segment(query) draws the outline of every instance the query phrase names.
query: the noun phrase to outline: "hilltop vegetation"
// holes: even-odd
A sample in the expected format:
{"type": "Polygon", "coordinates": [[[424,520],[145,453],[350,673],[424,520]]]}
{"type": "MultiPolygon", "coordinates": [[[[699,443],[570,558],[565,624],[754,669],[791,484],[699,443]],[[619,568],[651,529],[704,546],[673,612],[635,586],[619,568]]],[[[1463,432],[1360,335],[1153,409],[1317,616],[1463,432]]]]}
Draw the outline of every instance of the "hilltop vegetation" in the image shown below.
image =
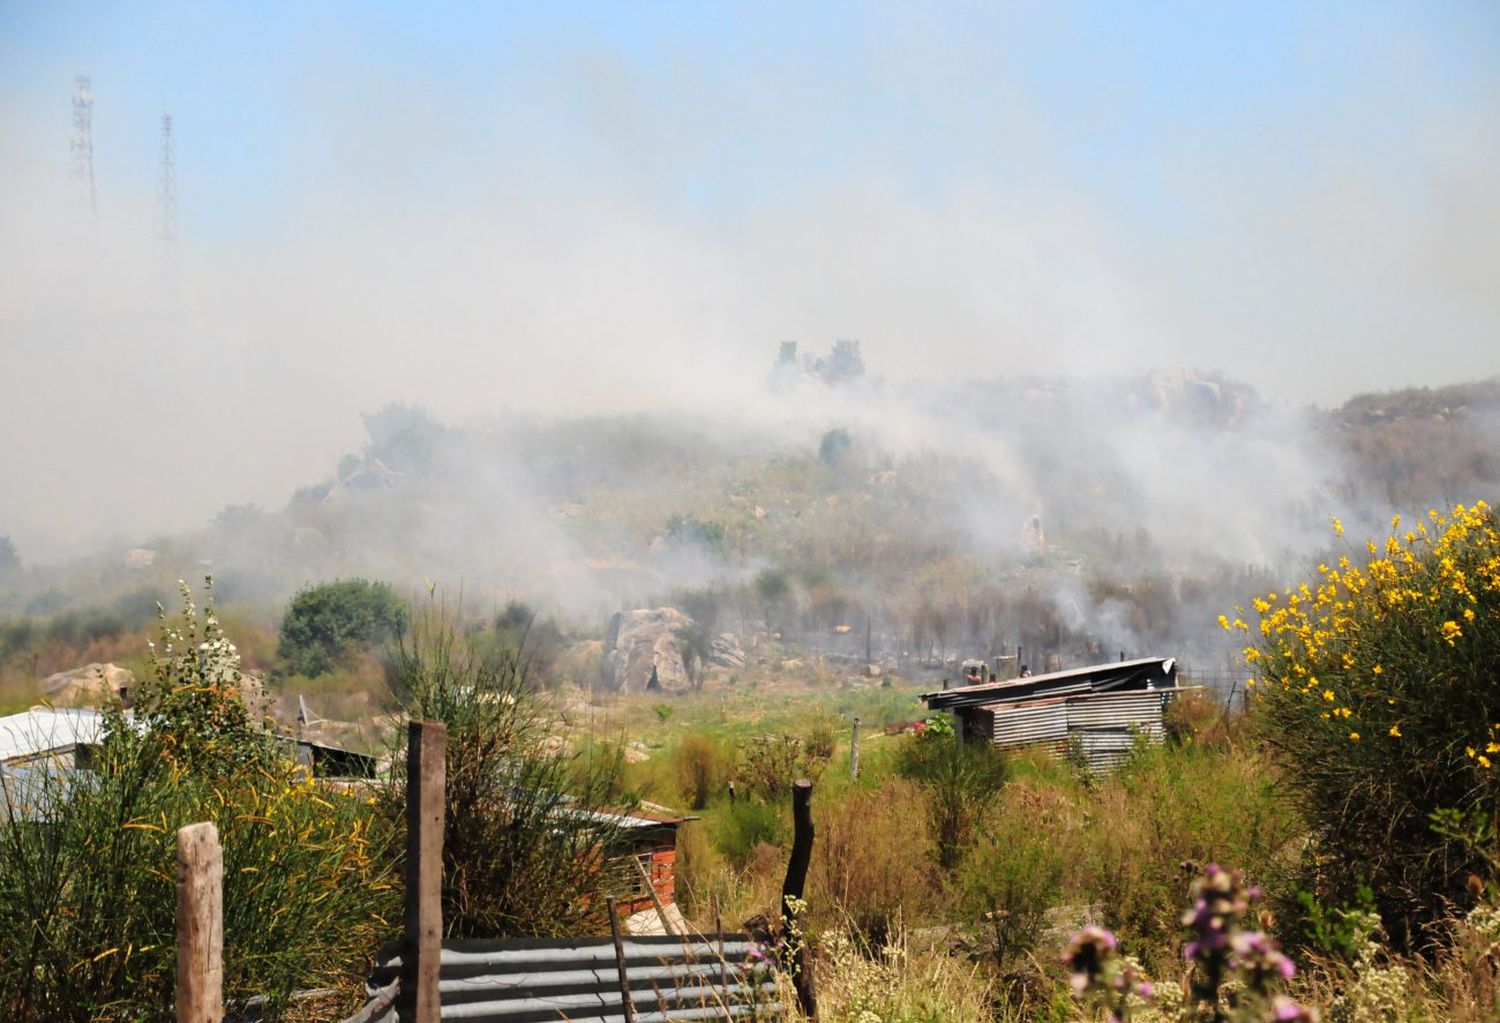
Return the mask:
{"type": "MultiPolygon", "coordinates": [[[[211,565],[223,603],[255,630],[274,630],[287,599],[308,586],[338,579],[382,579],[406,597],[434,584],[483,614],[521,600],[578,642],[593,639],[616,608],[691,603],[705,626],[743,633],[768,621],[791,642],[860,654],[868,627],[873,652],[920,657],[1026,649],[1067,662],[1163,649],[1221,667],[1232,650],[1214,636],[1207,610],[1282,581],[1294,565],[1328,546],[1322,526],[1330,510],[1362,529],[1428,503],[1492,496],[1500,481],[1496,382],[1360,396],[1331,412],[1279,413],[1240,384],[1210,375],[1158,374],[1129,379],[1001,381],[895,387],[860,377],[837,384],[798,378],[766,408],[713,419],[693,415],[605,416],[456,428],[412,406],[392,405],[365,416],[369,442],[278,510],[229,505],[203,530],[57,566],[11,565],[0,593],[0,702],[15,704],[40,675],[137,650],[154,603],[211,565]]],[[[284,674],[316,672],[256,649],[250,641],[250,664],[284,674]]]]}

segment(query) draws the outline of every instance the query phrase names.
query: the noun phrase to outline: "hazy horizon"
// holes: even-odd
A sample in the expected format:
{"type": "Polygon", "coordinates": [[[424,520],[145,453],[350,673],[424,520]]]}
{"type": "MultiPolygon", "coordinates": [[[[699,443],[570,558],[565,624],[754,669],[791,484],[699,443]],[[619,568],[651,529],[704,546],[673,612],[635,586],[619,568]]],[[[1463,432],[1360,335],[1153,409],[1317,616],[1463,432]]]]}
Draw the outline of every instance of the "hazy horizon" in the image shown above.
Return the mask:
{"type": "Polygon", "coordinates": [[[249,11],[171,3],[115,10],[65,2],[0,8],[0,364],[0,533],[46,557],[110,536],[138,537],[200,525],[220,506],[252,501],[274,508],[363,443],[359,413],[402,399],[464,424],[512,413],[563,416],[623,412],[775,420],[762,386],[780,340],[821,352],[836,337],[861,338],[872,371],[896,382],[1040,375],[1088,376],[1181,366],[1226,373],[1287,408],[1337,405],[1356,392],[1456,382],[1500,374],[1500,12],[1483,4],[1399,10],[1277,4],[1181,11],[1040,6],[949,9],[938,17],[891,5],[422,7],[272,3],[249,11]],[[98,222],[90,224],[70,175],[71,91],[76,73],[91,74],[98,222]],[[159,117],[175,118],[179,240],[156,240],[159,117]]]}

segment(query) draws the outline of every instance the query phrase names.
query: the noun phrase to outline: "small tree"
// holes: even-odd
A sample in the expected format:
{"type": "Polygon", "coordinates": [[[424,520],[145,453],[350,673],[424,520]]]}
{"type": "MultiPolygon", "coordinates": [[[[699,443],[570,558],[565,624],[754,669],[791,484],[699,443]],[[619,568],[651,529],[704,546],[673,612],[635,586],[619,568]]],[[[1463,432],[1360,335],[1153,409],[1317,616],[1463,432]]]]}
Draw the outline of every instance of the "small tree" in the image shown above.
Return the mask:
{"type": "MultiPolygon", "coordinates": [[[[391,675],[394,693],[410,717],[441,721],[447,726],[443,892],[443,918],[449,937],[491,937],[598,933],[605,923],[605,896],[627,890],[634,885],[634,870],[617,857],[625,836],[616,813],[634,808],[620,802],[622,759],[595,747],[575,758],[525,677],[524,662],[516,652],[485,655],[477,651],[436,609],[422,614],[396,651],[391,675]]],[[[404,756],[397,749],[395,782],[383,804],[399,827],[405,800],[404,756]]]]}
{"type": "Polygon", "coordinates": [[[354,579],[318,585],[302,591],[294,598],[283,618],[278,653],[293,671],[311,677],[326,673],[353,649],[376,646],[396,639],[407,626],[408,606],[386,584],[354,579]]]}
{"type": "Polygon", "coordinates": [[[0,535],[0,575],[19,570],[22,564],[18,551],[9,536],[0,535]]]}

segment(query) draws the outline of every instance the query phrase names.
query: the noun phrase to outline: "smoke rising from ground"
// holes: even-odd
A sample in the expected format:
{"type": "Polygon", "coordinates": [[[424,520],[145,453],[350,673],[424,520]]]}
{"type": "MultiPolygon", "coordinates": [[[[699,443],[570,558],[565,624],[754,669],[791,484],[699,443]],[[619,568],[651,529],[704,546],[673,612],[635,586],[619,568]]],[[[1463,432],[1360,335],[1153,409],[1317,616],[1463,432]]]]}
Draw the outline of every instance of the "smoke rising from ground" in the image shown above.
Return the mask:
{"type": "MultiPolygon", "coordinates": [[[[851,22],[832,72],[820,51],[750,17],[748,55],[729,65],[670,32],[642,52],[589,29],[500,67],[456,56],[451,76],[436,42],[370,47],[323,15],[289,22],[290,64],[251,32],[240,45],[267,83],[239,120],[259,148],[229,145],[235,129],[185,97],[240,84],[200,77],[218,50],[178,56],[162,106],[189,105],[178,119],[183,240],[170,252],[154,240],[153,123],[129,79],[149,64],[150,30],[113,60],[64,16],[53,63],[31,58],[0,96],[0,478],[0,525],[33,564],[203,526],[222,506],[253,501],[273,511],[364,443],[358,414],[401,399],[478,433],[502,416],[556,419],[626,413],[726,430],[735,444],[808,446],[836,426],[896,460],[939,454],[976,463],[975,499],[954,501],[949,522],[998,555],[1014,551],[1026,516],[1077,529],[1092,516],[1143,530],[1176,561],[1209,549],[1225,559],[1264,564],[1311,543],[1307,524],[1343,507],[1325,488],[1341,469],[1294,408],[1371,389],[1500,373],[1500,309],[1494,299],[1500,240],[1500,93],[1492,67],[1461,98],[1428,79],[1453,26],[1422,26],[1392,81],[1372,87],[1366,72],[1252,115],[1228,105],[1186,126],[1152,130],[1165,144],[1145,162],[1104,126],[1131,101],[1089,86],[1064,112],[1026,67],[1029,52],[1071,30],[1041,14],[935,28],[886,10],[851,22]],[[1151,405],[1121,409],[1119,391],[1081,385],[1026,399],[1020,377],[1100,378],[1186,364],[1250,381],[1267,407],[1217,430],[1151,405]],[[859,337],[882,389],[773,398],[763,386],[776,341],[794,337],[818,349],[837,336],[859,337]],[[67,176],[67,90],[78,59],[94,57],[101,215],[97,228],[81,223],[67,176]],[[1113,185],[1077,149],[1110,145],[1145,186],[1113,185]]],[[[584,555],[524,465],[484,447],[410,523],[437,564],[404,572],[526,576],[584,555]]],[[[1391,43],[1374,37],[1349,43],[1374,59],[1391,43]]],[[[1305,39],[1315,57],[1338,34],[1305,39]]]]}

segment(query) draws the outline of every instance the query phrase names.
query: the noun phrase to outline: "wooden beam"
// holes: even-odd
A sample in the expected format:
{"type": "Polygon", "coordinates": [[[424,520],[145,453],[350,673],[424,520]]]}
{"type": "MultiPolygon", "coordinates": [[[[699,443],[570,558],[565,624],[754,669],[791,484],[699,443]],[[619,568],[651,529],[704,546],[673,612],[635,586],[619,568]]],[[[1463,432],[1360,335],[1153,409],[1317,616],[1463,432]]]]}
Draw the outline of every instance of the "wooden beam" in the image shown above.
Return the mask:
{"type": "Polygon", "coordinates": [[[177,898],[176,919],[178,954],[176,1003],[178,1023],[223,1023],[223,867],[222,850],[216,826],[212,823],[195,823],[177,831],[177,898]]]}
{"type": "Polygon", "coordinates": [[[798,778],[792,788],[794,837],[782,891],[781,909],[783,966],[791,973],[800,1008],[808,1020],[816,1020],[816,1002],[812,971],[812,959],[798,920],[803,899],[814,839],[814,827],[811,812],[812,782],[798,778]]]}
{"type": "Polygon", "coordinates": [[[860,717],[855,716],[853,720],[850,757],[850,774],[851,780],[857,780],[859,768],[860,717]]]}
{"type": "Polygon", "coordinates": [[[441,723],[413,721],[409,723],[407,759],[407,822],[405,923],[401,987],[397,1003],[398,1017],[401,1023],[440,1023],[439,977],[442,930],[442,865],[444,818],[446,727],[441,723]]]}

